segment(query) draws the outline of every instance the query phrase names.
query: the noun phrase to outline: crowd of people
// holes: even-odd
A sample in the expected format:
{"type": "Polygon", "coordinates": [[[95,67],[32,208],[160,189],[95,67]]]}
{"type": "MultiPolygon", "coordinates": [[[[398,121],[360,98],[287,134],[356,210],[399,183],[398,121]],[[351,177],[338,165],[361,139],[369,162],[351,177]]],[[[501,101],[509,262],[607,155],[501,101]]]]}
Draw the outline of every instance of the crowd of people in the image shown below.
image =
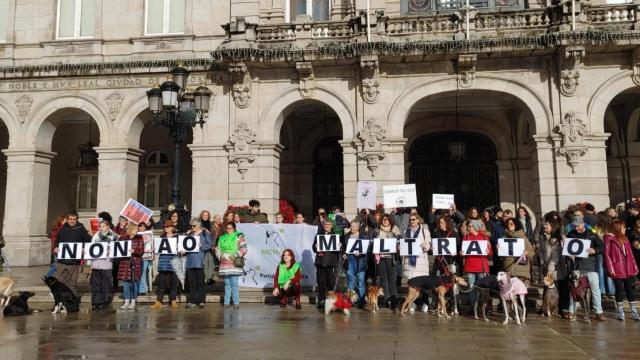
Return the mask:
{"type": "MultiPolygon", "coordinates": [[[[365,308],[367,284],[379,285],[385,294],[378,300],[381,307],[396,308],[402,300],[398,292],[404,280],[426,275],[445,275],[452,264],[471,284],[488,275],[502,270],[520,278],[528,286],[546,276],[554,277],[559,293],[559,313],[565,319],[572,319],[572,300],[569,293],[569,273],[578,271],[587,278],[592,290],[592,301],[596,320],[605,321],[601,298],[614,295],[617,306],[617,319],[625,320],[623,301],[628,300],[633,320],[639,320],[634,293],[640,258],[640,201],[634,199],[621,208],[609,208],[599,212],[589,203],[571,205],[563,212],[551,211],[534,223],[527,209],[521,206],[515,212],[497,207],[483,209],[471,208],[465,215],[454,206],[445,210],[432,209],[422,217],[416,209],[397,208],[392,211],[361,209],[355,219],[348,219],[340,208],[318,209],[315,217],[309,222],[301,212],[294,214],[293,223],[318,226],[318,235],[338,235],[342,246],[339,252],[319,251],[317,236],[312,246],[315,257],[317,304],[323,307],[327,291],[336,289],[338,280],[343,273],[346,277],[346,287],[358,294],[357,308],[365,308]],[[370,239],[376,238],[413,238],[420,245],[423,254],[402,257],[397,254],[373,254],[370,250],[346,255],[345,248],[349,239],[370,239]],[[499,238],[524,238],[524,254],[519,257],[497,257],[499,238]],[[588,257],[582,258],[562,255],[563,244],[566,238],[591,239],[588,257]],[[456,238],[458,253],[447,256],[430,256],[432,238],[456,238]],[[466,240],[487,240],[486,255],[462,256],[461,243],[466,240]]],[[[156,255],[140,236],[141,232],[154,228],[153,221],[132,225],[122,216],[114,226],[109,214],[101,212],[99,230],[92,234],[78,221],[78,215],[73,212],[58,219],[51,233],[54,262],[47,275],[55,277],[75,291],[81,264],[79,260],[55,259],[59,242],[93,242],[133,240],[132,258],[94,260],[91,264],[91,294],[92,308],[98,310],[109,307],[120,281],[125,301],[122,310],[135,310],[137,295],[150,291],[154,279],[157,301],[150,307],[160,309],[167,293],[171,309],[177,307],[177,295],[180,290],[188,293],[186,308],[205,307],[205,285],[213,283],[215,274],[224,279],[224,306],[238,308],[240,303],[238,280],[244,273],[245,257],[249,249],[244,235],[237,228],[237,223],[268,223],[268,217],[260,209],[260,202],[251,200],[248,211],[241,214],[231,208],[222,216],[203,211],[191,220],[188,227],[180,224],[178,212],[172,213],[162,225],[164,238],[182,234],[199,235],[199,252],[174,255],[156,255]]],[[[292,297],[296,308],[301,308],[300,300],[302,272],[311,270],[302,268],[293,251],[288,249],[283,252],[273,280],[273,296],[278,297],[283,308],[292,297]]],[[[424,293],[411,310],[427,312],[429,308],[429,295],[424,293]]],[[[472,289],[468,299],[473,305],[477,295],[472,289]]],[[[281,224],[285,218],[278,212],[274,221],[281,224]]]]}

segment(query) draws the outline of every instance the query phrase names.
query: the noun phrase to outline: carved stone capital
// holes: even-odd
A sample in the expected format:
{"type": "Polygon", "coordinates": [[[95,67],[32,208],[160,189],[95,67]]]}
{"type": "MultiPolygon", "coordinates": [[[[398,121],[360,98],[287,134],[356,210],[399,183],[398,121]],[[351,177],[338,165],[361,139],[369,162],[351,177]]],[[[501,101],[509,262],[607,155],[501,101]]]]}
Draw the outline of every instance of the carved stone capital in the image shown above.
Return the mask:
{"type": "Polygon", "coordinates": [[[243,179],[248,169],[250,163],[254,162],[256,157],[250,145],[256,141],[256,134],[244,121],[237,124],[236,129],[232,132],[228,141],[225,145],[226,150],[229,152],[229,160],[230,164],[236,164],[238,171],[243,179]]]}
{"type": "Polygon", "coordinates": [[[458,83],[460,88],[473,88],[475,81],[475,77],[477,58],[477,54],[458,54],[457,65],[458,83]]]}
{"type": "Polygon", "coordinates": [[[108,109],[111,120],[115,121],[120,111],[121,106],[124,99],[124,96],[118,92],[113,92],[112,94],[106,95],[104,99],[108,109]]]}
{"type": "Polygon", "coordinates": [[[15,104],[17,111],[19,120],[22,125],[25,122],[30,112],[32,104],[33,104],[33,100],[30,96],[26,95],[22,95],[16,99],[15,104]]]}
{"type": "Polygon", "coordinates": [[[583,121],[579,119],[575,112],[570,111],[563,117],[560,124],[553,131],[561,136],[561,145],[557,152],[558,154],[567,158],[567,163],[571,168],[573,173],[575,173],[576,166],[580,163],[580,158],[586,154],[588,150],[583,141],[585,136],[587,133],[587,128],[583,121]]]}
{"type": "Polygon", "coordinates": [[[364,101],[369,104],[376,103],[379,92],[380,81],[379,80],[379,64],[377,55],[373,55],[371,56],[362,56],[360,62],[362,73],[362,92],[364,101]]]}
{"type": "Polygon", "coordinates": [[[315,77],[312,66],[311,62],[296,62],[296,69],[298,73],[299,87],[300,96],[306,99],[312,97],[315,87],[315,77]]]}
{"type": "Polygon", "coordinates": [[[237,107],[243,109],[249,106],[251,99],[251,77],[248,68],[244,62],[235,62],[228,65],[228,70],[232,77],[232,96],[237,107]]]}
{"type": "Polygon", "coordinates": [[[362,142],[362,146],[361,150],[358,154],[358,159],[367,161],[367,166],[372,173],[373,176],[378,166],[378,161],[385,159],[385,153],[382,149],[382,140],[386,138],[386,132],[384,128],[376,123],[375,119],[369,119],[361,131],[357,135],[362,142]]]}
{"type": "Polygon", "coordinates": [[[580,65],[585,55],[585,50],[583,46],[571,46],[569,47],[565,47],[563,51],[560,52],[560,77],[559,81],[560,85],[560,90],[562,94],[569,97],[575,94],[579,82],[580,72],[580,65]]]}

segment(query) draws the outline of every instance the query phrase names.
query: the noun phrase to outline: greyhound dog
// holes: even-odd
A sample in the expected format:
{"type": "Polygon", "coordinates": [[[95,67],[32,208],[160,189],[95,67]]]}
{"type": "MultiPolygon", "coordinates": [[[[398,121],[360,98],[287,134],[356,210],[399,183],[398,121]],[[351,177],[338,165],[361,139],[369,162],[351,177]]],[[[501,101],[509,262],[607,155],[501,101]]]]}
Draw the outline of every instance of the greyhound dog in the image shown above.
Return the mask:
{"type": "Polygon", "coordinates": [[[549,274],[544,277],[543,281],[546,288],[544,295],[542,307],[542,315],[550,318],[558,314],[558,307],[559,295],[558,291],[553,274],[549,274]]]}
{"type": "Polygon", "coordinates": [[[420,296],[421,290],[433,290],[439,297],[437,312],[438,317],[444,316],[446,318],[451,318],[447,312],[447,304],[445,294],[456,284],[464,286],[468,286],[468,282],[463,278],[452,274],[447,276],[420,276],[410,279],[408,283],[408,294],[401,308],[400,315],[405,316],[411,305],[420,296]]]}
{"type": "Polygon", "coordinates": [[[503,323],[504,325],[508,324],[509,318],[509,310],[507,303],[510,301],[513,305],[516,321],[518,325],[522,325],[526,320],[526,310],[525,297],[528,293],[528,290],[524,283],[517,277],[511,277],[505,272],[498,272],[497,279],[501,294],[502,302],[505,313],[505,319],[503,323]],[[522,323],[521,323],[518,310],[518,297],[522,306],[523,313],[522,316],[522,323]]]}
{"type": "Polygon", "coordinates": [[[573,314],[571,321],[576,321],[577,317],[576,314],[577,302],[579,301],[581,305],[585,312],[585,320],[590,324],[590,314],[589,314],[591,303],[590,305],[591,297],[591,290],[587,276],[582,276],[579,270],[574,270],[570,275],[569,288],[571,296],[573,300],[573,306],[572,310],[573,314]]]}
{"type": "Polygon", "coordinates": [[[496,275],[488,275],[479,279],[474,283],[473,288],[477,293],[476,301],[473,305],[474,317],[477,321],[479,319],[478,312],[478,305],[481,305],[481,311],[484,321],[490,321],[486,316],[486,308],[491,306],[491,303],[493,298],[491,293],[493,290],[494,294],[500,294],[500,288],[499,288],[496,275]]]}

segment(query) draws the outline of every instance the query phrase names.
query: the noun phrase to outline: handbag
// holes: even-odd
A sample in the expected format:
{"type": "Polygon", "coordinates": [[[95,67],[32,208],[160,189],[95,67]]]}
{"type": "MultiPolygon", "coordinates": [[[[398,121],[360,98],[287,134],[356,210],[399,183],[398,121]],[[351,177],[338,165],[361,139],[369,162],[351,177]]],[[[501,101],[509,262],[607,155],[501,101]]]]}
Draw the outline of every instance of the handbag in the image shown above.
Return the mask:
{"type": "Polygon", "coordinates": [[[233,265],[238,268],[244,268],[245,264],[245,258],[243,257],[235,257],[233,260],[233,265]]]}

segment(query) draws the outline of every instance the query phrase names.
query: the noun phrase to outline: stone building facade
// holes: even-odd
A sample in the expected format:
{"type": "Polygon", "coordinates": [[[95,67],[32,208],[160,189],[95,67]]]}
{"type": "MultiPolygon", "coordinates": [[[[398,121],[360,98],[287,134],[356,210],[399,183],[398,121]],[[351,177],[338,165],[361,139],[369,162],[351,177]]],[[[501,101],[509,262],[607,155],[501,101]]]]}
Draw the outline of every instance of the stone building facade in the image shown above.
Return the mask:
{"type": "Polygon", "coordinates": [[[472,8],[447,0],[372,0],[368,17],[365,1],[329,0],[38,0],[0,0],[0,120],[2,191],[2,233],[8,244],[4,251],[12,265],[45,264],[49,259],[48,228],[57,215],[77,207],[84,219],[103,209],[117,215],[127,198],[135,198],[156,209],[166,205],[174,148],[165,130],[152,128],[145,90],[169,78],[169,70],[178,63],[190,69],[190,86],[205,84],[213,91],[207,123],[202,129],[195,127],[184,150],[184,198],[194,214],[205,208],[221,214],[229,204],[244,204],[256,197],[269,215],[275,214],[280,198],[294,201],[309,216],[319,206],[340,205],[350,214],[356,213],[356,185],[359,180],[376,180],[380,196],[384,184],[416,183],[421,211],[430,208],[430,193],[454,193],[461,208],[500,204],[505,208],[527,207],[537,214],[587,200],[600,209],[627,199],[637,192],[640,154],[640,98],[639,3],[607,3],[597,0],[564,3],[509,0],[471,1],[472,8]],[[80,167],[78,147],[91,141],[100,158],[96,167],[80,167]]]}

